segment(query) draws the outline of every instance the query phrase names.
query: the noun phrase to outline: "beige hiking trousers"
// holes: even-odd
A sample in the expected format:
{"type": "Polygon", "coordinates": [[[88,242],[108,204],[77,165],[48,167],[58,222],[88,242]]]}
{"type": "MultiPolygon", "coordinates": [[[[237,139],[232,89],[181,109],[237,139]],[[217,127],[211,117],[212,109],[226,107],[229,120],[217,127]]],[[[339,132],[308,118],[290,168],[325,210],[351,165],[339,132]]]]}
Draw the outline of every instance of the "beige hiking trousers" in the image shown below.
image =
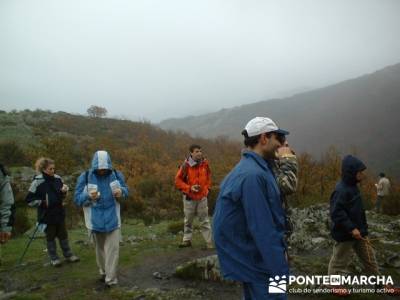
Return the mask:
{"type": "Polygon", "coordinates": [[[329,275],[344,275],[348,274],[347,267],[351,261],[354,251],[358,257],[363,265],[364,271],[367,275],[380,275],[374,251],[371,245],[365,240],[352,240],[354,241],[336,242],[333,249],[333,254],[329,263],[328,272],[329,275]]]}
{"type": "Polygon", "coordinates": [[[110,285],[118,283],[117,275],[119,258],[120,232],[119,228],[111,232],[105,233],[94,232],[93,235],[96,253],[96,259],[100,274],[105,276],[105,282],[110,285]]]}
{"type": "Polygon", "coordinates": [[[206,197],[198,201],[194,200],[186,200],[186,196],[184,194],[183,198],[184,216],[184,230],[183,241],[191,241],[193,232],[193,221],[196,214],[197,214],[200,224],[201,232],[203,237],[207,244],[211,244],[212,240],[212,235],[210,223],[208,215],[208,201],[206,197]]]}

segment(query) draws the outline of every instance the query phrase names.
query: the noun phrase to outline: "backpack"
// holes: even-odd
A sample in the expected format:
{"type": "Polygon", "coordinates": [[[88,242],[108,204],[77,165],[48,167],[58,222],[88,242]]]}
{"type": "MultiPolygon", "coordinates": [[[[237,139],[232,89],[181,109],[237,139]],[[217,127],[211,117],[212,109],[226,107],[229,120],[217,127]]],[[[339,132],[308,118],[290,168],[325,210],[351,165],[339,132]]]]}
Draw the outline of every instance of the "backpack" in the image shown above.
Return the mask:
{"type": "Polygon", "coordinates": [[[184,162],[179,168],[182,169],[182,177],[184,182],[187,183],[188,179],[188,170],[189,166],[186,160],[184,162]]]}
{"type": "MultiPolygon", "coordinates": [[[[182,177],[184,182],[187,183],[188,177],[188,171],[189,165],[186,159],[181,166],[178,168],[182,169],[182,177]]],[[[207,163],[207,171],[210,175],[211,171],[209,165],[207,163]]]]}

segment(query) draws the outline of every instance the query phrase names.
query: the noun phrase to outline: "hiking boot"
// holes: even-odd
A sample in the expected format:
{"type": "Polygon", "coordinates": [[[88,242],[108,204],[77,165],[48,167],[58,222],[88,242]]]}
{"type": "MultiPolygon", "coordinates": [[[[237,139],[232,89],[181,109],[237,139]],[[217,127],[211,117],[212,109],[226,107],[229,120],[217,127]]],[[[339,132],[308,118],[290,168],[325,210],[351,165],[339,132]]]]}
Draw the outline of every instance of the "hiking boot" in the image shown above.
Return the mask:
{"type": "Polygon", "coordinates": [[[179,246],[179,248],[182,248],[191,247],[192,245],[191,241],[183,241],[179,246]]]}
{"type": "Polygon", "coordinates": [[[106,283],[105,282],[106,275],[105,274],[103,274],[101,275],[100,276],[98,279],[98,282],[102,283],[106,283]]]}
{"type": "Polygon", "coordinates": [[[65,259],[67,262],[72,263],[79,262],[80,260],[80,258],[78,256],[74,255],[70,256],[65,258],[65,259]]]}
{"type": "Polygon", "coordinates": [[[62,264],[61,260],[57,258],[58,259],[55,259],[50,261],[51,266],[56,267],[60,267],[62,264]]]}
{"type": "Polygon", "coordinates": [[[116,287],[118,283],[118,281],[116,278],[112,280],[105,280],[105,289],[108,289],[116,287]]]}
{"type": "Polygon", "coordinates": [[[115,287],[118,285],[115,283],[105,283],[105,289],[110,289],[115,287]]]}

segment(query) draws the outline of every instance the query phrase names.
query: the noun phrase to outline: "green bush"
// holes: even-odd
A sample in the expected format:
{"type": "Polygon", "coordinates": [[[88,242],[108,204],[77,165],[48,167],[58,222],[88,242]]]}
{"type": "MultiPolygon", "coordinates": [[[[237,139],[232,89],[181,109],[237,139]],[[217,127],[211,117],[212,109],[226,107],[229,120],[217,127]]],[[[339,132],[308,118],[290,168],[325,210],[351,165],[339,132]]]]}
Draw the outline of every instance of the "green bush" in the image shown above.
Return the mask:
{"type": "Polygon", "coordinates": [[[6,141],[0,143],[0,161],[3,162],[7,162],[7,167],[14,166],[22,166],[27,164],[27,158],[25,154],[21,148],[16,142],[12,141],[6,141]]]}
{"type": "Polygon", "coordinates": [[[137,190],[143,198],[149,198],[155,196],[157,192],[161,189],[162,184],[159,179],[152,177],[153,176],[149,176],[141,179],[142,180],[138,183],[137,190]]]}
{"type": "Polygon", "coordinates": [[[169,224],[167,228],[167,232],[174,234],[178,234],[179,232],[183,231],[184,225],[184,221],[182,220],[180,221],[176,221],[169,224]]]}
{"type": "Polygon", "coordinates": [[[28,216],[28,209],[25,207],[18,206],[16,210],[14,227],[13,228],[13,236],[18,236],[24,233],[30,229],[33,225],[28,216]]]}
{"type": "Polygon", "coordinates": [[[29,217],[29,213],[28,208],[25,202],[24,194],[19,191],[17,187],[13,184],[12,187],[14,194],[16,210],[15,215],[15,219],[13,229],[13,235],[17,236],[23,234],[33,226],[33,221],[29,217]]]}

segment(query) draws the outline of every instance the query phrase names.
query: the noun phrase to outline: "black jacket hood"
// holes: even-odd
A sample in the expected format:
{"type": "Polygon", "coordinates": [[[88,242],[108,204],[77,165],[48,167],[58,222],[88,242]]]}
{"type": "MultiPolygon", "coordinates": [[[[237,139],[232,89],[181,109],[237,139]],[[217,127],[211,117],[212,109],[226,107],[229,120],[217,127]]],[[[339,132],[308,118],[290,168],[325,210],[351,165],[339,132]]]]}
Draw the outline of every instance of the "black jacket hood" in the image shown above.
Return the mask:
{"type": "Polygon", "coordinates": [[[355,157],[351,155],[348,155],[343,158],[342,163],[342,179],[346,184],[351,185],[355,185],[357,184],[356,173],[365,170],[366,168],[365,164],[362,161],[355,157]]]}

